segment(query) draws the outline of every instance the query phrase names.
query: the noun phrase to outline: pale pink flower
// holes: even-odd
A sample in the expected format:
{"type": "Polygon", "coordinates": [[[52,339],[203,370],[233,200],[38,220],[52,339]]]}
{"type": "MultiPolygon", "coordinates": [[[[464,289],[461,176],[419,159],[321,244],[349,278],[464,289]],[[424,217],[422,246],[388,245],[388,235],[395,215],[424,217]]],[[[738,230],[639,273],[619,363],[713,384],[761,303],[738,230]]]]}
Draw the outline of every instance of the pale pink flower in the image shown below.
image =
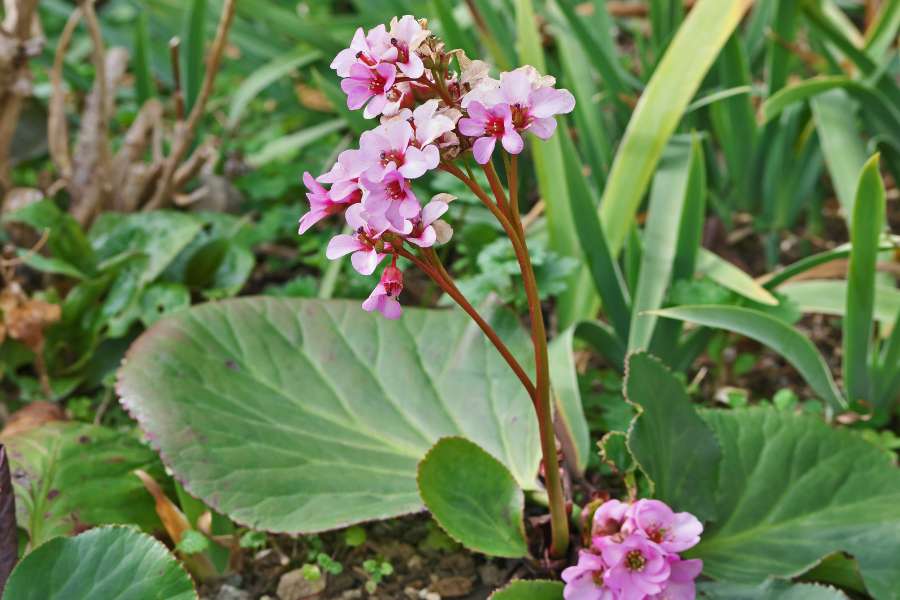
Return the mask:
{"type": "MultiPolygon", "coordinates": [[[[354,231],[352,235],[342,234],[338,235],[331,239],[326,250],[327,259],[333,260],[352,253],[351,262],[355,270],[363,275],[371,275],[377,266],[385,256],[384,252],[379,252],[376,246],[380,240],[381,235],[389,228],[389,224],[380,216],[367,214],[361,204],[355,204],[346,210],[346,221],[354,231]]],[[[385,244],[382,250],[390,250],[389,245],[385,244]]]]}
{"type": "Polygon", "coordinates": [[[611,537],[595,538],[595,543],[599,548],[607,568],[604,578],[605,584],[613,590],[621,600],[644,600],[648,596],[661,593],[670,575],[670,568],[666,553],[657,545],[639,534],[632,534],[620,542],[611,537]]]}
{"type": "Polygon", "coordinates": [[[359,178],[367,166],[359,150],[345,150],[339,154],[338,159],[332,167],[330,171],[318,177],[317,181],[328,184],[332,184],[331,193],[337,196],[346,195],[360,188],[359,178]]]}
{"type": "Polygon", "coordinates": [[[569,567],[562,572],[562,578],[565,583],[564,600],[616,600],[610,588],[605,587],[603,577],[606,567],[601,556],[581,549],[577,565],[569,567]]]}
{"type": "Polygon", "coordinates": [[[359,64],[372,68],[378,64],[380,55],[384,54],[390,47],[390,37],[384,25],[380,25],[365,34],[362,28],[357,29],[349,48],[341,51],[332,62],[330,67],[335,70],[340,77],[344,78],[349,77],[352,65],[359,64]]]}
{"type": "Polygon", "coordinates": [[[618,534],[622,529],[628,515],[631,506],[616,499],[610,499],[598,507],[593,516],[592,532],[592,536],[606,536],[618,534]]]}
{"type": "Polygon", "coordinates": [[[499,90],[499,100],[510,105],[513,123],[518,131],[530,131],[542,139],[547,139],[553,135],[557,125],[554,115],[571,113],[574,108],[576,99],[569,91],[542,85],[539,74],[531,68],[524,67],[519,69],[501,74],[499,90]]]}
{"type": "Polygon", "coordinates": [[[643,499],[638,501],[633,505],[629,516],[634,525],[636,531],[656,543],[667,552],[677,553],[689,549],[699,542],[703,527],[699,520],[688,512],[675,513],[663,502],[656,500],[643,499]]]}
{"type": "Polygon", "coordinates": [[[363,133],[360,139],[360,155],[366,165],[365,178],[372,182],[380,182],[389,171],[398,171],[405,179],[414,179],[437,167],[440,158],[438,149],[433,144],[421,149],[410,144],[413,139],[413,127],[405,120],[389,120],[373,130],[363,133]]]}
{"type": "Polygon", "coordinates": [[[430,31],[423,28],[419,22],[411,15],[406,15],[398,20],[395,16],[391,21],[390,36],[391,47],[381,56],[382,60],[395,63],[403,74],[412,79],[419,79],[424,73],[424,65],[420,57],[416,52],[420,45],[430,35],[430,31]]]}
{"type": "Polygon", "coordinates": [[[499,104],[488,109],[479,102],[472,102],[468,107],[469,117],[459,120],[459,131],[464,135],[478,138],[473,145],[473,153],[476,161],[480,164],[486,164],[490,159],[495,147],[497,140],[501,141],[504,149],[511,154],[518,154],[524,149],[524,143],[521,137],[514,127],[509,105],[499,104]]]}
{"type": "Polygon", "coordinates": [[[404,234],[410,233],[411,225],[409,219],[415,218],[421,210],[420,204],[409,183],[398,170],[392,169],[387,172],[380,181],[373,181],[363,177],[362,182],[367,192],[364,196],[362,202],[368,214],[383,216],[395,231],[404,234]]]}
{"type": "Polygon", "coordinates": [[[701,572],[703,565],[702,560],[697,559],[689,560],[682,560],[670,557],[670,577],[662,592],[650,597],[649,600],[696,600],[696,589],[695,580],[701,572]]]}
{"type": "MultiPolygon", "coordinates": [[[[438,113],[439,101],[433,98],[419,106],[412,113],[412,119],[415,132],[415,141],[419,147],[425,147],[455,129],[456,121],[445,113],[438,113]]],[[[458,113],[454,115],[459,120],[458,113]]]]}
{"type": "Polygon", "coordinates": [[[379,283],[362,305],[363,309],[369,312],[378,311],[385,317],[389,319],[398,319],[402,313],[402,308],[396,298],[401,293],[403,286],[402,273],[393,263],[384,270],[379,283]]]}
{"type": "Polygon", "coordinates": [[[361,197],[361,192],[357,189],[352,190],[344,196],[337,196],[318,183],[308,171],[303,174],[303,182],[309,191],[306,195],[310,203],[310,210],[299,219],[299,234],[303,234],[316,223],[324,218],[342,212],[350,205],[359,202],[361,197]]]}
{"type": "Polygon", "coordinates": [[[439,200],[432,200],[423,209],[419,217],[413,225],[412,232],[405,238],[410,242],[420,247],[430,247],[434,245],[437,240],[437,231],[433,225],[448,209],[447,203],[439,200]]]}
{"type": "Polygon", "coordinates": [[[356,63],[351,66],[349,76],[341,81],[341,87],[348,97],[347,104],[349,109],[356,110],[365,105],[364,116],[368,118],[373,118],[383,113],[393,98],[388,96],[392,91],[396,75],[396,69],[392,64],[381,63],[372,68],[356,63]]]}

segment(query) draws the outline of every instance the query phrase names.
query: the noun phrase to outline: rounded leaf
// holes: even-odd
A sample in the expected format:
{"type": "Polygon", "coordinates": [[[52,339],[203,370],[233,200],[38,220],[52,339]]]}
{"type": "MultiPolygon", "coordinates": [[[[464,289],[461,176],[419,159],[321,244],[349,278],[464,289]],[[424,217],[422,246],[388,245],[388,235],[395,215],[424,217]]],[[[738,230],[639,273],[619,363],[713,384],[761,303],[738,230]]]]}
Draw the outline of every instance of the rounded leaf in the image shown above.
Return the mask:
{"type": "Polygon", "coordinates": [[[453,437],[442,439],[432,448],[418,466],[418,483],[421,497],[434,517],[447,533],[468,548],[491,556],[520,557],[527,555],[528,551],[523,521],[524,505],[524,494],[506,467],[477,445],[463,438],[453,437]]]}
{"type": "MultiPolygon", "coordinates": [[[[119,392],[123,403],[149,435],[168,466],[191,494],[252,529],[286,532],[313,532],[423,510],[416,483],[416,464],[439,438],[458,435],[471,439],[502,461],[522,487],[534,488],[540,453],[537,426],[530,400],[502,358],[464,314],[458,311],[406,309],[402,318],[393,323],[361,310],[357,302],[267,298],[243,298],[197,307],[162,320],[134,343],[119,374],[119,392]]],[[[495,325],[520,357],[528,352],[528,340],[511,314],[497,313],[495,325]]]]}
{"type": "Polygon", "coordinates": [[[196,600],[198,596],[187,573],[161,543],[149,536],[127,527],[101,527],[81,534],[73,538],[57,537],[42,545],[25,557],[12,573],[3,595],[3,600],[46,600],[50,599],[85,600],[196,600]]]}
{"type": "Polygon", "coordinates": [[[562,583],[557,581],[535,580],[519,580],[511,583],[505,587],[496,591],[491,595],[489,600],[562,600],[564,587],[562,583]]]}

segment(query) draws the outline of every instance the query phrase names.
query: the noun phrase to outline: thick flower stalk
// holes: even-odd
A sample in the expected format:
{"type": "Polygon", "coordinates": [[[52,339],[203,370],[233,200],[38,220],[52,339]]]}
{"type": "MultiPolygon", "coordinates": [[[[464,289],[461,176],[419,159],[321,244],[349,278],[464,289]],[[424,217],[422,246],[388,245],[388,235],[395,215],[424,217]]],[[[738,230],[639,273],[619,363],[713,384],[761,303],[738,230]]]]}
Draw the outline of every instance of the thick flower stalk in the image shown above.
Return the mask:
{"type": "Polygon", "coordinates": [[[537,286],[518,207],[517,155],[523,151],[527,133],[546,140],[557,128],[555,116],[573,111],[575,102],[571,92],[555,88],[555,79],[526,66],[492,79],[487,63],[471,60],[460,50],[448,50],[427,28],[427,23],[408,15],[367,31],[358,28],[349,48],[341,51],[330,65],[338,75],[350,109],[363,109],[365,118],[380,120],[378,125],[360,136],[358,147],[342,152],[330,171],[316,178],[304,173],[311,210],[300,218],[300,234],[325,217],[343,215],[350,232],[335,236],[327,246],[329,260],[350,254],[353,268],[363,275],[372,275],[385,260],[388,264],[362,308],[396,320],[403,312],[398,299],[404,284],[397,258],[406,259],[424,272],[476,322],[523,384],[533,402],[539,423],[552,530],[550,555],[562,558],[568,546],[568,525],[552,421],[546,334],[537,286]],[[454,197],[440,193],[425,205],[415,193],[412,182],[437,169],[457,177],[488,208],[506,232],[518,260],[529,305],[536,376],[533,382],[494,330],[461,293],[432,247],[449,242],[453,228],[442,219],[454,197]],[[470,154],[485,173],[491,188],[487,191],[474,179],[469,160],[470,154]],[[505,190],[491,160],[501,155],[509,190],[505,190]]]}
{"type": "Polygon", "coordinates": [[[590,546],[580,551],[577,565],[568,568],[561,574],[565,583],[564,600],[692,600],[696,597],[695,580],[702,570],[702,560],[684,560],[678,554],[698,544],[703,529],[702,525],[690,512],[675,513],[665,503],[655,500],[640,500],[631,505],[611,499],[601,505],[594,514],[590,524],[590,546]]]}

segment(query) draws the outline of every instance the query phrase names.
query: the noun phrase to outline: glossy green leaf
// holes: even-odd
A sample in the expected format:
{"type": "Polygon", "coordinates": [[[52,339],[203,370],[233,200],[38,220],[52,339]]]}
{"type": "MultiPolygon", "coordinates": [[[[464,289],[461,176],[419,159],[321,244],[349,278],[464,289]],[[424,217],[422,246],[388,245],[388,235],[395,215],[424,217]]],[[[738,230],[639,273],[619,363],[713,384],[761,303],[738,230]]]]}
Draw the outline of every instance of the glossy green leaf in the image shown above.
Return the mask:
{"type": "Polygon", "coordinates": [[[842,354],[846,396],[851,402],[859,400],[871,401],[872,388],[868,368],[872,346],[873,320],[875,301],[875,280],[880,236],[884,228],[886,207],[885,188],[879,170],[879,158],[877,154],[867,162],[860,175],[850,232],[851,251],[847,279],[846,312],[844,324],[842,354]]]}
{"type": "Polygon", "coordinates": [[[600,218],[614,257],[619,252],[665,146],[678,125],[682,115],[720,51],[751,4],[751,0],[700,0],[690,12],[673,39],[637,105],[615,158],[599,210],[600,218]]]}
{"type": "Polygon", "coordinates": [[[126,527],[101,527],[81,534],[73,538],[57,537],[44,544],[25,557],[12,573],[2,600],[194,600],[198,598],[189,575],[162,543],[147,535],[126,527]]]}
{"type": "Polygon", "coordinates": [[[262,91],[275,82],[288,76],[295,71],[316,61],[322,57],[321,53],[316,50],[310,50],[305,47],[288,52],[255,70],[250,76],[245,79],[232,95],[228,113],[228,127],[233,128],[237,125],[252,100],[262,91]]]}
{"type": "MultiPolygon", "coordinates": [[[[847,282],[842,280],[804,280],[785,284],[778,288],[778,292],[797,304],[803,313],[815,313],[839,316],[846,316],[846,301],[848,289],[847,282]]],[[[900,290],[894,287],[881,286],[876,284],[874,291],[874,307],[873,318],[886,326],[893,324],[900,307],[900,290]]]]}
{"type": "Polygon", "coordinates": [[[506,467],[476,444],[458,436],[440,439],[419,463],[417,481],[420,494],[424,504],[444,530],[453,538],[469,549],[491,556],[517,558],[529,554],[524,526],[524,494],[506,467]]]}
{"type": "Polygon", "coordinates": [[[821,585],[804,583],[798,584],[782,581],[772,580],[760,585],[752,585],[717,582],[702,583],[699,587],[699,598],[709,600],[758,600],[762,598],[769,600],[848,600],[848,596],[842,592],[834,588],[821,585]]]}
{"type": "Polygon", "coordinates": [[[556,581],[534,580],[519,580],[511,583],[501,589],[496,591],[490,596],[489,600],[562,600],[564,587],[562,582],[556,581]]]}
{"type": "MultiPolygon", "coordinates": [[[[415,479],[417,463],[438,439],[449,436],[465,436],[502,461],[522,488],[534,489],[540,451],[537,427],[530,399],[503,359],[463,313],[450,310],[405,309],[402,320],[389,321],[361,310],[358,302],[264,298],[260,296],[203,305],[160,321],[134,344],[119,375],[119,394],[188,492],[237,521],[256,529],[290,532],[313,532],[422,510],[415,479]]],[[[495,325],[524,364],[530,344],[513,316],[497,311],[495,325]]]]}
{"type": "Polygon", "coordinates": [[[797,369],[813,390],[817,394],[838,410],[843,409],[846,403],[835,383],[827,364],[813,343],[804,334],[774,317],[753,309],[738,307],[708,305],[710,306],[683,306],[657,311],[658,316],[682,320],[705,326],[728,330],[751,338],[769,347],[782,356],[797,369]]]}
{"type": "Polygon", "coordinates": [[[737,583],[759,584],[769,577],[788,578],[799,575],[833,552],[844,551],[855,557],[870,595],[879,600],[896,598],[900,585],[900,473],[885,453],[850,430],[833,429],[814,416],[800,416],[770,408],[704,411],[703,417],[715,432],[723,451],[717,499],[719,519],[708,525],[700,544],[688,555],[704,559],[704,573],[714,578],[737,583]]]}
{"type": "Polygon", "coordinates": [[[837,193],[845,218],[849,221],[852,217],[858,176],[866,160],[866,155],[857,120],[857,103],[843,90],[835,89],[819,95],[811,99],[811,105],[820,142],[831,177],[832,183],[837,193]]]}
{"type": "Polygon", "coordinates": [[[654,495],[680,511],[688,511],[703,519],[715,518],[714,494],[717,488],[717,467],[721,457],[720,447],[711,430],[697,414],[683,386],[659,360],[645,352],[629,355],[626,372],[625,398],[638,409],[638,414],[633,421],[628,433],[628,447],[641,469],[653,482],[654,495]]]}
{"type": "Polygon", "coordinates": [[[31,548],[55,536],[71,534],[90,526],[114,523],[133,523],[149,531],[159,526],[152,498],[131,471],[140,468],[162,476],[155,453],[132,437],[110,429],[79,423],[55,422],[4,439],[13,469],[18,524],[28,533],[31,548]]]}
{"type": "Polygon", "coordinates": [[[658,317],[650,312],[661,306],[672,277],[684,209],[689,200],[695,200],[706,192],[702,167],[703,155],[698,138],[694,138],[690,143],[673,140],[662,157],[651,188],[648,216],[643,239],[645,250],[643,254],[632,310],[628,341],[628,352],[648,349],[658,317]]]}
{"type": "Polygon", "coordinates": [[[708,250],[701,248],[698,257],[697,270],[698,274],[705,275],[720,285],[746,298],[758,303],[777,307],[779,303],[777,298],[769,291],[745,272],[736,266],[708,250]]]}

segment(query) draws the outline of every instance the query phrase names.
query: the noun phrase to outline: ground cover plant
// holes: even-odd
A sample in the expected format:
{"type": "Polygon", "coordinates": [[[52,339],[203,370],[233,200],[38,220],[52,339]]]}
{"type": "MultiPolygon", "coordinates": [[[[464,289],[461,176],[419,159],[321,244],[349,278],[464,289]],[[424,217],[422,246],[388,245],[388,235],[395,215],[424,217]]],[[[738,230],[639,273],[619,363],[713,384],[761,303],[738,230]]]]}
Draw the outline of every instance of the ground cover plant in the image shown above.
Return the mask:
{"type": "Polygon", "coordinates": [[[666,600],[758,598],[900,598],[900,473],[897,468],[900,373],[898,191],[900,176],[900,1],[874,0],[592,0],[324,0],[320,2],[121,0],[9,0],[0,34],[0,178],[4,248],[0,262],[0,598],[16,599],[492,598],[496,600],[666,600]]]}

